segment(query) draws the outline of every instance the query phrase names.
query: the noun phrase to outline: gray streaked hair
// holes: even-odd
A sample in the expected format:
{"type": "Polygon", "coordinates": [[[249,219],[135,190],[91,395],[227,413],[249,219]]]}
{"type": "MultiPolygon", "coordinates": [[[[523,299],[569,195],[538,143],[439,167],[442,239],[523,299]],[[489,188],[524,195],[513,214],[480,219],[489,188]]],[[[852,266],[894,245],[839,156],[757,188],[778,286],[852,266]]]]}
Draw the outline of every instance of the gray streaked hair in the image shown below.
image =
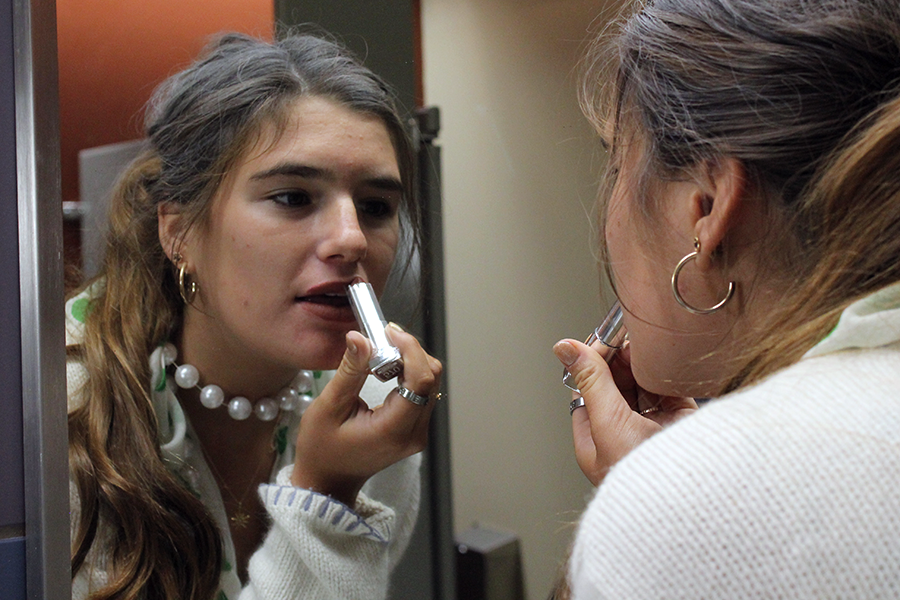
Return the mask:
{"type": "Polygon", "coordinates": [[[302,96],[318,96],[330,99],[359,113],[376,116],[385,124],[394,146],[404,189],[404,207],[414,224],[418,222],[413,180],[414,152],[399,113],[396,97],[384,81],[363,65],[341,45],[316,35],[292,35],[271,43],[231,32],[222,36],[207,48],[202,58],[183,71],[171,77],[158,88],[151,99],[146,117],[146,132],[160,161],[160,172],[147,190],[158,200],[186,204],[211,197],[230,166],[246,148],[267,120],[283,125],[289,103],[302,96]]]}
{"type": "Polygon", "coordinates": [[[900,81],[900,4],[895,0],[659,0],[650,2],[624,23],[612,46],[616,68],[610,98],[596,94],[597,75],[611,55],[607,47],[598,46],[588,58],[583,101],[588,116],[596,123],[604,121],[606,110],[614,110],[613,119],[627,111],[645,138],[650,169],[658,173],[677,172],[710,156],[725,155],[741,159],[752,177],[779,195],[786,205],[795,201],[828,156],[860,120],[897,92],[900,81]]]}
{"type": "MultiPolygon", "coordinates": [[[[761,196],[769,228],[760,243],[787,232],[788,252],[773,252],[765,242],[759,245],[758,258],[767,276],[784,278],[786,287],[780,302],[753,324],[739,357],[707,356],[734,363],[733,375],[721,391],[736,389],[793,363],[833,328],[846,305],[900,279],[900,1],[891,0],[648,0],[631,16],[619,22],[616,35],[599,35],[585,58],[581,100],[584,111],[597,128],[611,137],[613,163],[617,161],[632,138],[639,143],[640,159],[635,175],[637,209],[654,225],[656,195],[650,192],[652,180],[691,177],[691,167],[723,157],[738,159],[745,168],[750,189],[761,196]]],[[[615,179],[607,176],[604,193],[608,194],[615,179]]],[[[742,283],[752,293],[753,281],[742,283]]]]}

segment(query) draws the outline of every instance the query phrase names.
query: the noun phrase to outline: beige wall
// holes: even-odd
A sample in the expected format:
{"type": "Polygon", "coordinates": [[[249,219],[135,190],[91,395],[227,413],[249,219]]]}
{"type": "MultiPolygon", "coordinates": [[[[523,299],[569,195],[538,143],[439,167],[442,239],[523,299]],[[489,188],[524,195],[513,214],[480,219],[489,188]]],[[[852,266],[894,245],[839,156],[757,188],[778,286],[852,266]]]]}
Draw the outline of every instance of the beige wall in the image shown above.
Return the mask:
{"type": "Polygon", "coordinates": [[[567,404],[570,399],[560,383],[561,368],[550,348],[561,337],[584,337],[604,310],[599,299],[599,275],[593,256],[595,183],[603,159],[577,106],[575,67],[585,36],[603,3],[578,0],[422,0],[425,102],[441,107],[444,189],[444,211],[452,470],[456,527],[460,531],[475,523],[518,533],[523,544],[527,599],[545,599],[590,488],[574,462],[567,404]]]}

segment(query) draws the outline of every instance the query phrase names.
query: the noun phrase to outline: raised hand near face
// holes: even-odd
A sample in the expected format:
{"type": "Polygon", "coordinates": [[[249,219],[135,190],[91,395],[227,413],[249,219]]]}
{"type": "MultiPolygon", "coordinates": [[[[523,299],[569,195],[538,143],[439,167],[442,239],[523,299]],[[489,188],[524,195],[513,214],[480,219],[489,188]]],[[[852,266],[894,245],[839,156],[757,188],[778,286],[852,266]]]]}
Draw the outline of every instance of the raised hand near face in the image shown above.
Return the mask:
{"type": "Polygon", "coordinates": [[[573,377],[584,399],[584,407],[571,411],[576,462],[592,484],[599,485],[611,467],[642,442],[676,419],[698,408],[693,399],[667,396],[658,396],[640,388],[635,381],[630,366],[630,353],[627,345],[607,364],[602,354],[593,348],[575,340],[565,339],[554,345],[554,353],[573,377]]]}
{"type": "Polygon", "coordinates": [[[294,485],[326,494],[352,507],[361,488],[370,477],[387,467],[425,448],[430,418],[440,386],[441,362],[426,353],[415,338],[390,324],[387,330],[392,343],[400,350],[405,365],[398,384],[418,396],[432,400],[421,406],[403,397],[394,389],[380,406],[371,410],[359,395],[369,371],[368,362],[371,350],[368,340],[359,332],[351,331],[346,335],[347,349],[334,377],[303,415],[297,437],[296,457],[291,481],[294,485]]]}

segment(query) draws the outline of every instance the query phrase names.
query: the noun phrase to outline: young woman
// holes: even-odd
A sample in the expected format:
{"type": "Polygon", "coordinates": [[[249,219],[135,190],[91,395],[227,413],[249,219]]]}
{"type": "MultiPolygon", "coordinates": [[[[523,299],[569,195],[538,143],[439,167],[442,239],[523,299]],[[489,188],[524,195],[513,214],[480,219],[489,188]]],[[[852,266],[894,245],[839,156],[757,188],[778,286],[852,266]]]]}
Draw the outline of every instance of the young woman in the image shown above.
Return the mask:
{"type": "Polygon", "coordinates": [[[424,352],[414,338],[393,326],[387,332],[405,359],[399,389],[368,377],[369,343],[357,331],[345,289],[360,279],[382,292],[394,261],[403,222],[417,223],[412,178],[412,150],[391,95],[381,80],[332,42],[300,35],[270,44],[238,35],[225,35],[189,68],[169,79],[154,95],[147,119],[148,148],[127,170],[112,197],[108,241],[101,274],[67,302],[67,327],[74,598],[203,598],[383,598],[388,575],[409,541],[419,504],[419,458],[440,380],[441,364],[424,352]]]}
{"type": "Polygon", "coordinates": [[[610,147],[610,192],[603,211],[608,270],[623,308],[629,346],[607,365],[604,351],[565,339],[553,348],[583,394],[584,408],[572,408],[577,461],[598,490],[580,523],[569,566],[569,583],[574,598],[895,598],[900,587],[900,403],[900,5],[894,0],[656,0],[626,19],[612,43],[598,42],[588,60],[585,102],[588,114],[610,147]],[[612,64],[614,77],[606,95],[593,88],[612,64]],[[698,410],[690,397],[718,398],[698,410]]]}

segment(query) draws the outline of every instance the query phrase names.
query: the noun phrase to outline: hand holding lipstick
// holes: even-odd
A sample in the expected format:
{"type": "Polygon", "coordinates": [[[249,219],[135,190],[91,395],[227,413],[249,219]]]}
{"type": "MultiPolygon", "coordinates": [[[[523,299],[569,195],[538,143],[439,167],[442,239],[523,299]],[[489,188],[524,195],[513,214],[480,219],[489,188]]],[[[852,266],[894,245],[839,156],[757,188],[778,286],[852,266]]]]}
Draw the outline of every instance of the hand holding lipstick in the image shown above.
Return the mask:
{"type": "MultiPolygon", "coordinates": [[[[629,345],[624,341],[621,349],[611,348],[601,338],[587,340],[593,344],[586,344],[570,339],[561,340],[553,348],[555,354],[565,367],[567,375],[564,380],[573,393],[571,413],[576,460],[586,477],[595,485],[599,485],[611,467],[643,441],[686,413],[697,409],[694,399],[655,395],[639,387],[631,373],[629,345]]],[[[623,340],[625,331],[616,329],[616,337],[623,340]]]]}
{"type": "Polygon", "coordinates": [[[442,364],[422,349],[415,337],[392,324],[386,328],[386,334],[402,356],[401,385],[419,395],[434,399],[422,407],[402,397],[396,390],[392,391],[381,406],[371,410],[359,395],[369,372],[369,361],[373,353],[371,342],[357,331],[351,331],[346,335],[347,349],[334,377],[303,415],[297,437],[296,456],[292,480],[294,485],[331,496],[352,508],[363,485],[371,476],[404,458],[424,449],[427,442],[428,426],[440,385],[442,364]]]}

